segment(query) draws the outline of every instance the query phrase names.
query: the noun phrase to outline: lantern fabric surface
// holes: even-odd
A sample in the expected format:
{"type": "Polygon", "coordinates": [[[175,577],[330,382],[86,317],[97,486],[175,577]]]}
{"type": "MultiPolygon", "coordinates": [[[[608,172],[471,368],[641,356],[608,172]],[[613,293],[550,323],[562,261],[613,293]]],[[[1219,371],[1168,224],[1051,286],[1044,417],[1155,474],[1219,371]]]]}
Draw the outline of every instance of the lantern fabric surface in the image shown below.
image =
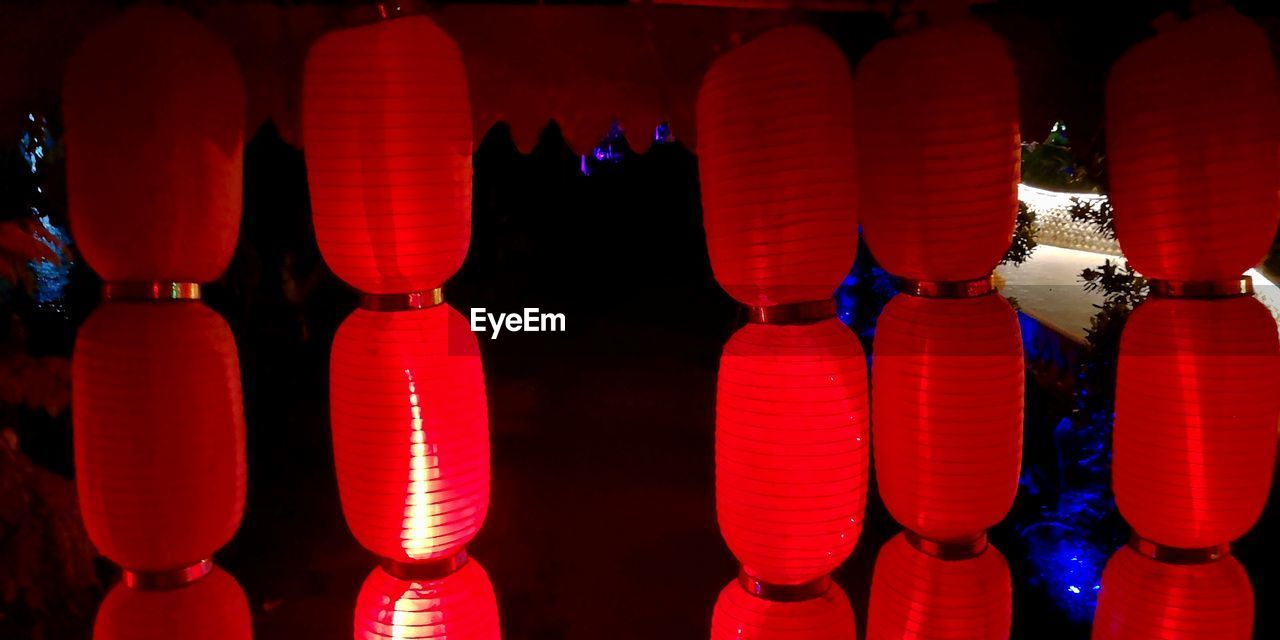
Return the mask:
{"type": "Polygon", "coordinates": [[[712,618],[711,640],[856,640],[854,613],[846,595],[840,587],[834,584],[822,595],[812,599],[793,602],[770,601],[750,594],[735,580],[723,589],[716,602],[712,618]]]}
{"type": "Polygon", "coordinates": [[[119,583],[107,595],[98,609],[93,636],[95,640],[249,640],[253,637],[249,607],[241,587],[231,575],[215,567],[212,572],[187,585],[169,589],[140,591],[119,583]]]}
{"type": "Polygon", "coordinates": [[[772,584],[798,584],[824,576],[849,556],[861,532],[868,476],[868,418],[865,356],[855,336],[835,318],[808,325],[747,325],[734,334],[725,347],[720,365],[716,411],[716,503],[720,532],[749,575],[772,584]]]}
{"type": "Polygon", "coordinates": [[[155,303],[107,302],[96,310],[79,330],[72,362],[72,393],[76,479],[81,511],[90,537],[102,554],[133,571],[161,571],[185,567],[207,558],[230,539],[240,522],[245,492],[245,439],[238,358],[234,339],[225,321],[215,311],[195,302],[155,303]]]}
{"type": "Polygon", "coordinates": [[[1103,573],[1092,635],[1093,640],[1248,640],[1253,637],[1254,594],[1247,575],[1238,561],[1232,556],[1201,564],[1179,564],[1163,563],[1138,553],[1126,546],[1119,549],[1108,563],[1103,573]]]}
{"type": "Polygon", "coordinates": [[[1229,9],[1203,14],[1171,28],[1130,49],[1114,66],[1107,85],[1106,119],[1111,200],[1114,206],[1116,235],[1130,264],[1148,278],[1189,281],[1235,278],[1256,264],[1270,248],[1280,213],[1280,133],[1275,124],[1275,114],[1280,112],[1280,86],[1267,37],[1259,26],[1229,9]]]}
{"type": "Polygon", "coordinates": [[[1243,296],[1217,300],[1151,298],[1133,311],[1122,336],[1117,374],[1116,413],[1113,440],[1113,483],[1119,510],[1141,536],[1163,545],[1186,548],[1208,547],[1234,540],[1252,527],[1266,504],[1275,461],[1277,424],[1280,420],[1280,397],[1275,393],[1273,380],[1280,365],[1280,346],[1276,326],[1267,308],[1255,298],[1243,296]]]}
{"type": "Polygon", "coordinates": [[[316,238],[327,263],[339,277],[360,290],[373,293],[401,293],[436,288],[458,269],[466,255],[470,234],[472,123],[465,71],[457,44],[430,19],[416,15],[328,33],[311,48],[305,66],[302,113],[304,145],[316,238]]]}
{"type": "Polygon", "coordinates": [[[900,640],[904,638],[927,638],[931,640],[1008,640],[1010,631],[1012,610],[1012,584],[1006,561],[996,548],[989,546],[976,557],[959,560],[945,560],[926,554],[910,544],[901,532],[881,548],[874,568],[868,617],[867,640],[900,640]]]}
{"type": "Polygon", "coordinates": [[[1009,509],[1016,493],[1021,462],[1024,371],[1021,339],[1015,311],[997,294],[961,299],[934,299],[905,295],[893,297],[878,318],[872,374],[872,417],[875,462],[880,493],[891,515],[907,528],[927,538],[942,542],[969,539],[999,522],[1009,509]]]}
{"type": "Polygon", "coordinates": [[[1011,241],[1017,210],[1017,185],[1020,179],[1020,145],[1017,84],[1012,63],[1000,38],[978,22],[963,21],[880,42],[858,65],[855,88],[861,98],[856,105],[863,235],[880,265],[895,276],[926,281],[960,281],[987,277],[1004,255],[1011,241]]]}
{"type": "Polygon", "coordinates": [[[356,538],[367,548],[382,557],[403,562],[431,560],[454,555],[475,535],[485,518],[489,496],[489,449],[486,394],[476,339],[462,315],[445,305],[399,313],[357,310],[339,327],[332,349],[330,386],[335,460],[344,514],[356,538]]]}
{"type": "Polygon", "coordinates": [[[743,304],[763,306],[829,298],[852,266],[857,246],[857,186],[852,115],[853,95],[849,66],[838,47],[818,31],[805,27],[784,27],[768,33],[718,59],[704,78],[696,106],[700,182],[709,254],[716,279],[729,294],[743,304]]]}
{"type": "Polygon", "coordinates": [[[499,640],[501,636],[495,595],[487,574],[476,561],[470,560],[456,572],[442,578],[431,580],[408,580],[395,577],[376,567],[365,581],[357,597],[355,608],[354,635],[355,640],[409,640],[424,639],[457,640],[499,640]]]}
{"type": "Polygon", "coordinates": [[[87,262],[107,281],[211,281],[223,272],[234,250],[240,220],[245,108],[245,96],[240,74],[230,49],[186,13],[172,8],[133,7],[87,36],[67,65],[63,94],[63,113],[66,127],[68,212],[74,237],[87,262]]]}

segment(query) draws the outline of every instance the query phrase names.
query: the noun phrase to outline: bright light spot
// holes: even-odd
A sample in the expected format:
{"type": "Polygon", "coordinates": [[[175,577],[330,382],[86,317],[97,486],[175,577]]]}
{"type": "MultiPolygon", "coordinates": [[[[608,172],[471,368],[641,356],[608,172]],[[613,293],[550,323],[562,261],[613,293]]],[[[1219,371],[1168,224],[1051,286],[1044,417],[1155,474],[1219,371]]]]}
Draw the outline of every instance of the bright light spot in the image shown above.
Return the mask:
{"type": "Polygon", "coordinates": [[[402,533],[402,547],[410,558],[419,559],[429,558],[435,550],[433,531],[439,524],[439,505],[433,504],[432,497],[438,477],[438,461],[433,448],[426,443],[421,409],[412,370],[405,369],[410,407],[410,465],[406,501],[406,516],[402,533]]]}

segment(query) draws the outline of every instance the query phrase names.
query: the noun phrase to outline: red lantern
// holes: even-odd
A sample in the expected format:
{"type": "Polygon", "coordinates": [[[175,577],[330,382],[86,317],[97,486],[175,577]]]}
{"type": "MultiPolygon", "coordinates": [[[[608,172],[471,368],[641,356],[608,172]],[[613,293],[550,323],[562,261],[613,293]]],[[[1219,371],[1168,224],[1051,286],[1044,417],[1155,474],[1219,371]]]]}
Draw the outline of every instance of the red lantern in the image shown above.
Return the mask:
{"type": "Polygon", "coordinates": [[[1254,594],[1244,569],[1234,557],[1229,556],[1203,563],[1164,563],[1138,553],[1126,546],[1115,553],[1103,573],[1092,635],[1093,640],[1198,640],[1208,638],[1219,640],[1248,640],[1253,637],[1254,594]]]}
{"type": "Polygon", "coordinates": [[[365,292],[399,293],[437,288],[460,267],[467,250],[470,233],[472,126],[466,76],[457,44],[428,17],[407,17],[329,33],[316,42],[307,58],[303,90],[303,137],[317,240],[327,263],[339,277],[365,292]]]}
{"type": "Polygon", "coordinates": [[[1018,95],[1013,66],[1002,41],[986,27],[969,20],[884,41],[864,57],[857,69],[856,88],[861,98],[856,105],[864,237],[879,263],[891,273],[909,279],[929,281],[968,281],[988,276],[1009,247],[1016,218],[1020,151],[1018,95]]]}
{"type": "Polygon", "coordinates": [[[215,567],[210,573],[182,587],[153,590],[137,590],[120,583],[110,591],[99,607],[93,633],[94,640],[171,640],[177,638],[188,640],[250,640],[252,636],[250,612],[244,593],[234,577],[215,567]]]}
{"type": "Polygon", "coordinates": [[[408,640],[429,638],[455,640],[499,640],[501,636],[495,595],[487,574],[477,562],[471,560],[454,573],[435,579],[403,579],[392,576],[381,568],[375,568],[365,581],[356,600],[354,634],[356,640],[408,640]]]}
{"type": "Polygon", "coordinates": [[[461,315],[444,305],[419,310],[396,312],[355,311],[339,328],[332,347],[331,400],[335,458],[344,514],[356,538],[367,548],[383,557],[402,562],[429,561],[456,555],[477,532],[487,511],[489,486],[489,452],[486,394],[476,338],[461,315]]]}
{"type": "Polygon", "coordinates": [[[1004,299],[994,294],[970,298],[936,299],[902,294],[891,299],[878,320],[872,375],[874,452],[880,493],[891,514],[905,527],[929,539],[942,542],[971,539],[1003,519],[1016,493],[1021,459],[1024,367],[1017,316],[1004,299]]]}
{"type": "Polygon", "coordinates": [[[805,325],[747,325],[734,334],[725,347],[720,366],[717,396],[716,462],[716,491],[717,513],[722,535],[748,574],[771,584],[799,584],[825,576],[849,556],[861,532],[868,472],[868,418],[865,356],[856,337],[836,319],[805,325]]]}
{"type": "Polygon", "coordinates": [[[238,359],[234,339],[223,318],[197,302],[144,303],[108,302],[95,311],[79,331],[72,363],[72,383],[76,478],[82,515],[93,542],[104,555],[133,571],[165,571],[183,568],[207,558],[230,539],[240,521],[245,489],[244,429],[238,359]]]}
{"type": "Polygon", "coordinates": [[[1140,535],[1162,545],[1186,548],[1208,547],[1228,542],[1245,533],[1259,517],[1267,500],[1275,460],[1276,427],[1280,419],[1280,396],[1275,395],[1273,379],[1280,363],[1280,345],[1274,320],[1264,305],[1252,297],[1240,296],[1217,300],[1170,299],[1154,298],[1140,305],[1129,318],[1122,339],[1118,366],[1113,468],[1115,497],[1122,513],[1140,535]]]}
{"type": "Polygon", "coordinates": [[[755,596],[744,590],[737,580],[723,588],[716,602],[712,619],[711,640],[856,640],[855,621],[853,612],[847,597],[841,588],[833,584],[821,595],[811,599],[796,601],[772,601],[755,596]]]}
{"type": "Polygon", "coordinates": [[[852,85],[847,61],[835,44],[810,27],[786,27],[771,32],[717,60],[704,79],[697,103],[699,169],[708,249],[717,281],[737,300],[748,305],[765,306],[829,298],[853,263],[857,242],[857,216],[852,85]]]}
{"type": "Polygon", "coordinates": [[[1108,160],[1117,236],[1131,265],[1149,278],[1182,281],[1198,281],[1236,278],[1265,255],[1275,233],[1280,207],[1280,132],[1275,125],[1275,115],[1280,112],[1280,87],[1267,37],[1259,27],[1230,9],[1205,14],[1171,28],[1132,48],[1115,64],[1107,85],[1108,160]]]}
{"type": "Polygon", "coordinates": [[[1010,631],[1012,606],[1012,586],[1007,562],[996,548],[988,546],[969,557],[946,559],[924,552],[911,544],[905,533],[896,536],[882,547],[877,559],[872,583],[868,619],[867,640],[899,640],[905,638],[928,638],[932,640],[1008,640],[1010,631]]]}
{"type": "Polygon", "coordinates": [[[245,98],[240,74],[231,52],[215,36],[182,11],[157,7],[134,7],[88,36],[67,65],[62,105],[66,128],[68,204],[73,234],[86,260],[107,281],[210,281],[222,274],[234,249],[240,220],[245,98]]]}

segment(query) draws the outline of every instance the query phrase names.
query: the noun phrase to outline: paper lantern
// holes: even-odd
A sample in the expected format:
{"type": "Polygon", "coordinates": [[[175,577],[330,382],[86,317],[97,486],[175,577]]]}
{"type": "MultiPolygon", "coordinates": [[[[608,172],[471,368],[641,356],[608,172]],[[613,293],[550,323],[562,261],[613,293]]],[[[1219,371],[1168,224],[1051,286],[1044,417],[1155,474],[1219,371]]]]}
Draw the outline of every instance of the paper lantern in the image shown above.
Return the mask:
{"type": "Polygon", "coordinates": [[[96,617],[93,636],[95,640],[171,640],[177,638],[188,640],[250,640],[252,636],[250,612],[244,593],[234,577],[215,567],[209,574],[181,587],[157,590],[136,590],[121,583],[116,585],[103,600],[96,617]]]}
{"type": "Polygon", "coordinates": [[[1280,368],[1280,345],[1274,320],[1265,306],[1253,297],[1240,296],[1217,300],[1151,298],[1137,308],[1127,322],[1121,342],[1117,374],[1116,413],[1113,437],[1113,482],[1119,509],[1140,535],[1163,545],[1187,548],[1206,547],[1228,542],[1244,534],[1258,518],[1266,503],[1275,461],[1277,424],[1280,420],[1280,398],[1274,391],[1274,375],[1280,368]]]}
{"type": "Polygon", "coordinates": [[[905,278],[928,281],[962,281],[987,277],[1010,246],[1017,210],[1017,187],[1020,177],[1019,99],[1013,65],[1001,40],[986,27],[971,21],[961,21],[881,42],[858,65],[855,88],[861,98],[856,106],[863,234],[873,254],[886,271],[905,278]]]}
{"type": "Polygon", "coordinates": [[[890,513],[907,528],[937,542],[970,539],[1003,519],[1016,493],[1021,461],[1024,371],[1021,341],[1015,312],[998,294],[956,299],[936,299],[898,294],[886,305],[878,321],[872,369],[872,418],[875,462],[880,493],[890,513]]]}
{"type": "Polygon", "coordinates": [[[66,129],[68,209],[74,238],[88,263],[107,281],[211,281],[223,272],[234,249],[240,220],[245,100],[241,78],[231,51],[213,35],[181,10],[151,6],[130,8],[88,36],[68,63],[63,93],[63,112],[66,129]]]}
{"type": "Polygon", "coordinates": [[[723,588],[716,602],[712,619],[711,640],[856,640],[854,613],[846,595],[840,587],[833,584],[821,595],[811,599],[792,602],[772,601],[755,596],[744,590],[737,580],[723,588]]]}
{"type": "Polygon", "coordinates": [[[431,561],[456,554],[477,532],[487,512],[489,485],[489,450],[486,396],[476,338],[461,315],[444,305],[419,310],[396,312],[355,311],[339,328],[332,347],[331,398],[334,451],[343,510],[354,535],[366,548],[385,558],[402,562],[431,561]]]}
{"type": "Polygon", "coordinates": [[[1107,85],[1106,117],[1110,194],[1115,210],[1115,231],[1130,265],[1149,278],[1183,281],[1198,281],[1235,278],[1257,263],[1270,248],[1280,213],[1280,132],[1275,125],[1275,114],[1280,112],[1280,87],[1267,37],[1258,26],[1231,10],[1209,12],[1171,28],[1132,48],[1115,64],[1107,85]]]}
{"type": "Polygon", "coordinates": [[[718,59],[704,78],[696,106],[700,182],[709,254],[717,281],[732,296],[746,305],[765,306],[829,298],[852,266],[857,246],[857,214],[852,85],[848,64],[837,46],[817,31],[806,27],[785,27],[770,32],[718,59]]]}
{"type": "Polygon", "coordinates": [[[835,318],[807,325],[747,325],[734,334],[724,349],[719,372],[716,412],[716,497],[718,522],[725,541],[749,574],[768,583],[797,584],[823,577],[849,556],[861,532],[868,472],[868,418],[865,356],[855,336],[835,318]]]}
{"type": "Polygon", "coordinates": [[[1103,574],[1092,636],[1093,640],[1244,640],[1253,639],[1254,593],[1244,569],[1234,557],[1228,556],[1210,562],[1186,564],[1160,562],[1138,553],[1126,546],[1121,548],[1109,561],[1103,574]]]}
{"type": "Polygon", "coordinates": [[[899,533],[881,548],[874,568],[868,617],[867,640],[900,640],[904,638],[928,638],[932,640],[1008,640],[1010,631],[1012,608],[1012,585],[1007,563],[997,549],[988,545],[975,556],[958,559],[945,559],[923,552],[908,541],[907,534],[899,533]]]}
{"type": "Polygon", "coordinates": [[[359,640],[411,640],[415,639],[466,640],[499,640],[501,636],[495,595],[488,576],[478,563],[472,560],[454,573],[435,579],[402,579],[391,575],[381,568],[375,568],[365,581],[357,597],[355,608],[354,639],[359,640]]]}
{"type": "Polygon", "coordinates": [[[316,42],[307,56],[303,86],[302,120],[304,148],[317,241],[327,263],[341,279],[368,293],[397,293],[437,288],[459,268],[466,254],[470,233],[472,125],[465,71],[457,44],[428,17],[407,17],[329,33],[316,42]]]}
{"type": "Polygon", "coordinates": [[[97,309],[79,330],[72,362],[72,392],[76,478],[81,511],[90,537],[103,555],[133,571],[165,571],[183,568],[205,559],[229,540],[239,524],[245,493],[244,425],[238,361],[234,339],[223,318],[198,302],[144,303],[108,302],[97,309]]]}

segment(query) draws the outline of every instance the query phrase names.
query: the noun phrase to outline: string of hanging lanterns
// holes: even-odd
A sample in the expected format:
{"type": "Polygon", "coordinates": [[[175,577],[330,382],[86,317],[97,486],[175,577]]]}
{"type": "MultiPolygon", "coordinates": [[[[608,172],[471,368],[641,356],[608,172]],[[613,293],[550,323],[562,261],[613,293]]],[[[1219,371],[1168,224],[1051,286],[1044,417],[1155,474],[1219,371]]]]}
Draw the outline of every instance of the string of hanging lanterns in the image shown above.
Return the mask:
{"type": "Polygon", "coordinates": [[[724,348],[718,377],[716,409],[716,505],[721,534],[741,565],[741,575],[720,594],[713,617],[712,638],[854,638],[853,615],[846,597],[829,575],[852,551],[861,532],[868,470],[868,417],[865,356],[855,336],[835,318],[832,293],[853,263],[857,237],[852,78],[842,52],[824,36],[810,28],[788,27],[772,31],[718,59],[707,73],[698,98],[699,164],[708,248],[717,282],[746,308],[749,324],[735,333],[724,348]]]}
{"type": "Polygon", "coordinates": [[[216,279],[226,267],[234,248],[240,220],[245,97],[240,74],[230,51],[217,38],[180,10],[138,6],[100,27],[84,40],[67,65],[62,107],[67,130],[67,186],[71,223],[84,258],[104,279],[103,303],[80,329],[73,356],[72,381],[76,478],[81,512],[91,539],[100,552],[124,568],[124,580],[111,591],[97,615],[95,638],[132,638],[146,632],[168,637],[249,638],[248,604],[235,580],[212,565],[211,555],[231,538],[240,523],[245,493],[244,424],[236,344],[224,319],[200,303],[200,283],[216,279]]]}
{"type": "Polygon", "coordinates": [[[335,460],[343,511],[355,539],[383,560],[366,582],[356,602],[355,638],[499,637],[495,599],[486,573],[466,555],[466,546],[478,532],[488,510],[490,475],[486,392],[477,343],[463,316],[444,303],[443,284],[463,263],[470,236],[472,126],[466,78],[458,45],[429,18],[417,16],[391,19],[329,33],[314,44],[306,61],[303,91],[303,137],[317,238],[324,259],[338,276],[362,291],[361,306],[338,328],[331,354],[330,397],[335,460]]]}
{"type": "Polygon", "coordinates": [[[1019,326],[1013,309],[992,287],[991,273],[1010,243],[1016,217],[1019,158],[1017,91],[1013,67],[1002,41],[986,27],[970,20],[928,27],[878,44],[860,63],[856,78],[858,142],[864,239],[880,264],[894,276],[899,291],[879,317],[872,366],[872,427],[878,486],[889,512],[917,538],[937,551],[985,545],[985,530],[1003,519],[1016,494],[1021,458],[1024,369],[1019,326]]]}
{"type": "Polygon", "coordinates": [[[1171,27],[1131,49],[1115,64],[1107,85],[1106,120],[1116,235],[1129,263],[1149,280],[1151,297],[1134,310],[1122,333],[1117,373],[1112,482],[1120,512],[1133,527],[1133,540],[1111,558],[1104,573],[1093,638],[1252,637],[1253,591],[1243,570],[1230,553],[1230,543],[1253,527],[1266,502],[1274,469],[1280,400],[1268,385],[1280,356],[1275,320],[1254,296],[1246,271],[1266,253],[1280,216],[1280,134],[1272,123],[1280,101],[1280,85],[1266,36],[1254,23],[1228,9],[1205,13],[1171,27]]]}

